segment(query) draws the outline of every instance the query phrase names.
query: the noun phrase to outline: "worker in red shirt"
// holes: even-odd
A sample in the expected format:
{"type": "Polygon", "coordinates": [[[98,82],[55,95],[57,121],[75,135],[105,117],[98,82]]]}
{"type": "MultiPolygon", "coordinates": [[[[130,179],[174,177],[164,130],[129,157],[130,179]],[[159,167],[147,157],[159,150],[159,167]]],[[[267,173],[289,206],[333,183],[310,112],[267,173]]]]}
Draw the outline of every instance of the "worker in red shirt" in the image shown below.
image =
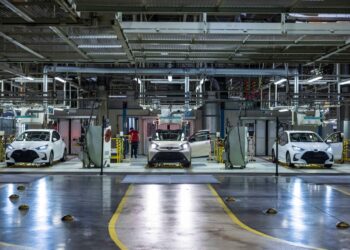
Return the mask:
{"type": "Polygon", "coordinates": [[[137,153],[139,141],[139,132],[132,127],[131,126],[129,133],[129,137],[131,145],[131,158],[133,158],[133,155],[136,159],[137,157],[137,153]]]}

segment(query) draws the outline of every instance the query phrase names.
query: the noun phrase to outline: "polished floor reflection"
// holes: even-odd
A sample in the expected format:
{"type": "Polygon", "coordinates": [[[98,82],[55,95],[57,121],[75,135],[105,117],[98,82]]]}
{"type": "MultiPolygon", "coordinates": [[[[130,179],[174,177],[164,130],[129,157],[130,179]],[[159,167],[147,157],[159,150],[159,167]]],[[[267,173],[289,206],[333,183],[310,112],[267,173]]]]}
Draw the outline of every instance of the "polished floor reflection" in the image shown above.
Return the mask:
{"type": "Polygon", "coordinates": [[[114,228],[120,242],[130,249],[301,249],[305,248],[350,249],[350,229],[341,230],[336,228],[336,222],[341,221],[350,222],[350,184],[346,184],[346,177],[335,180],[331,175],[325,178],[281,177],[277,178],[262,176],[215,176],[221,183],[212,185],[214,192],[207,184],[147,185],[131,184],[130,192],[124,196],[130,185],[121,183],[123,176],[64,176],[54,175],[39,178],[25,184],[26,191],[17,191],[18,184],[0,183],[0,249],[118,249],[108,228],[113,215],[118,215],[114,228]],[[71,213],[76,219],[72,222],[62,222],[60,217],[71,213]],[[272,207],[278,210],[277,215],[267,215],[262,211],[272,207]],[[236,198],[234,202],[220,202],[216,194],[224,199],[229,196],[236,198]],[[26,213],[18,210],[19,204],[27,204],[31,207],[26,213]],[[8,196],[15,193],[21,197],[16,201],[9,200],[8,196]]]}

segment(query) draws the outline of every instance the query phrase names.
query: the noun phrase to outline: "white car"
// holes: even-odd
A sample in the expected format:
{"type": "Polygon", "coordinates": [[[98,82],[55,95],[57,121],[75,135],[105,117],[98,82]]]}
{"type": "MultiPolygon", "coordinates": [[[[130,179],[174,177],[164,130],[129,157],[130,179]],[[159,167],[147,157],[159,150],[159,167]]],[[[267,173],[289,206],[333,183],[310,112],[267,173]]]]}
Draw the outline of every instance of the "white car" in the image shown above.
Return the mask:
{"type": "MultiPolygon", "coordinates": [[[[280,136],[278,142],[278,160],[286,164],[291,167],[295,164],[305,165],[306,164],[322,164],[328,168],[332,167],[334,160],[333,152],[331,147],[323,141],[319,135],[311,131],[284,131],[280,136]]],[[[272,149],[272,156],[274,163],[276,160],[276,142],[272,149]]]]}
{"type": "Polygon", "coordinates": [[[18,136],[15,141],[8,145],[5,154],[7,167],[13,165],[17,163],[30,163],[52,165],[54,161],[60,160],[63,161],[66,159],[67,152],[66,145],[57,131],[49,129],[39,129],[35,130],[27,130],[18,136]]]}
{"type": "Polygon", "coordinates": [[[185,137],[181,130],[157,130],[153,136],[150,140],[149,148],[148,153],[148,166],[152,167],[158,164],[171,163],[179,163],[183,165],[183,167],[188,168],[191,166],[191,149],[189,143],[185,139],[185,137]]]}

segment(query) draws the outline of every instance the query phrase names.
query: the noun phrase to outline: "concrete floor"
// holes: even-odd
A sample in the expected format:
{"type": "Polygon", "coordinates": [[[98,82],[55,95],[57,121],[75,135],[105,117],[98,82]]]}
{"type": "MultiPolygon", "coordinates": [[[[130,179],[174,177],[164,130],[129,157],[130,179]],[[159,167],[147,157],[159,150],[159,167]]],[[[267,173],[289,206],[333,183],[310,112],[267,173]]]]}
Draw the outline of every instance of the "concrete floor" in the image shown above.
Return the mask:
{"type": "Polygon", "coordinates": [[[337,221],[350,221],[350,176],[309,176],[287,177],[251,176],[236,176],[214,175],[219,184],[191,184],[191,175],[182,176],[189,183],[181,184],[170,184],[146,185],[139,181],[130,185],[123,183],[125,175],[49,175],[45,176],[0,174],[0,249],[119,249],[223,249],[350,249],[350,229],[336,229],[337,221]],[[74,222],[62,222],[61,217],[69,213],[75,217],[74,222]],[[262,212],[271,207],[278,209],[277,215],[267,215],[262,212]],[[24,203],[30,206],[29,210],[25,213],[19,211],[18,206],[24,203]],[[8,196],[16,192],[20,197],[18,201],[9,201],[8,196]],[[26,191],[17,191],[17,181],[25,184],[26,191]],[[235,197],[235,202],[225,202],[227,196],[235,197]]]}
{"type": "MultiPolygon", "coordinates": [[[[248,163],[245,169],[225,169],[224,164],[220,164],[213,161],[209,161],[205,158],[197,158],[192,160],[192,166],[190,169],[176,168],[146,168],[147,160],[145,156],[141,156],[136,159],[127,159],[122,163],[112,163],[110,168],[104,168],[104,172],[108,174],[123,173],[125,174],[130,173],[163,173],[193,173],[200,174],[198,173],[226,174],[266,174],[270,175],[275,173],[275,164],[263,158],[256,158],[256,161],[248,163]]],[[[59,162],[55,163],[53,167],[12,167],[8,168],[3,164],[0,163],[0,173],[41,173],[64,174],[82,173],[87,174],[99,173],[101,169],[93,168],[82,168],[82,163],[78,158],[71,156],[69,161],[63,163],[59,162]]],[[[287,168],[281,165],[279,167],[279,173],[286,175],[315,174],[336,174],[334,175],[350,174],[350,166],[349,162],[344,164],[335,164],[331,169],[317,168],[287,168]]]]}

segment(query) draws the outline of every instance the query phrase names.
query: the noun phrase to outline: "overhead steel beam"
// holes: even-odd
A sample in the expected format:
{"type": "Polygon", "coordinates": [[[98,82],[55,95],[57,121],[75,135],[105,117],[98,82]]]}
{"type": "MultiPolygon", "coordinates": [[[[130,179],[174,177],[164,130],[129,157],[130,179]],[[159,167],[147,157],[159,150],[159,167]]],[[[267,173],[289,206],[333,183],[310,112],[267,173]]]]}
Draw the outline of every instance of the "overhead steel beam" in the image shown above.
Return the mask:
{"type": "Polygon", "coordinates": [[[0,32],[0,36],[7,40],[8,41],[19,47],[33,55],[37,57],[43,59],[47,59],[44,56],[33,50],[26,46],[9,36],[2,32],[0,32]]]}
{"type": "MultiPolygon", "coordinates": [[[[292,35],[350,35],[350,28],[348,24],[344,23],[285,23],[283,30],[280,23],[247,23],[225,22],[208,22],[206,26],[208,34],[241,34],[250,35],[248,34],[257,35],[280,35],[285,33],[292,35]]],[[[121,27],[125,34],[139,33],[172,34],[183,34],[187,33],[194,34],[203,34],[203,22],[125,22],[121,22],[121,27]]]]}
{"type": "Polygon", "coordinates": [[[25,74],[21,69],[14,66],[7,64],[9,63],[0,62],[0,69],[7,72],[17,76],[24,76],[25,74]]]}
{"type": "Polygon", "coordinates": [[[71,47],[79,54],[84,58],[87,59],[91,59],[90,57],[86,55],[87,54],[80,49],[79,49],[77,45],[70,39],[68,37],[60,28],[56,27],[50,26],[50,29],[56,34],[65,42],[71,47]]]}
{"type": "Polygon", "coordinates": [[[293,12],[298,13],[350,13],[350,3],[344,3],[340,6],[334,6],[318,4],[313,4],[309,6],[305,6],[305,4],[298,6],[288,5],[284,7],[282,6],[270,6],[263,1],[262,0],[262,5],[258,0],[254,6],[244,6],[236,4],[233,6],[220,6],[216,5],[211,7],[207,6],[203,6],[203,4],[190,6],[179,5],[177,6],[162,6],[162,2],[156,6],[138,5],[122,5],[117,2],[119,1],[103,1],[103,3],[97,3],[96,1],[84,0],[79,0],[77,3],[77,11],[107,12],[117,12],[148,13],[170,13],[174,14],[191,13],[200,13],[204,12],[211,13],[227,13],[232,15],[232,13],[259,13],[272,14],[289,13],[293,12]]]}
{"type": "Polygon", "coordinates": [[[55,2],[61,6],[69,15],[72,19],[72,20],[76,21],[80,18],[79,17],[78,13],[74,11],[74,10],[71,5],[70,7],[67,2],[68,1],[62,0],[55,0],[55,2]]]}
{"type": "MultiPolygon", "coordinates": [[[[38,27],[57,26],[61,26],[65,27],[70,26],[77,26],[79,27],[92,26],[92,21],[93,20],[84,18],[85,19],[79,19],[75,21],[69,18],[35,18],[34,22],[29,22],[21,18],[17,17],[10,17],[8,18],[0,17],[0,24],[5,27],[8,26],[19,26],[38,27]]],[[[99,23],[99,25],[103,25],[103,23],[99,23]]]]}
{"type": "Polygon", "coordinates": [[[181,75],[199,75],[222,76],[290,76],[295,74],[296,70],[288,69],[246,69],[224,68],[192,68],[188,69],[180,68],[164,68],[160,69],[154,68],[102,68],[80,67],[74,67],[48,66],[46,68],[47,72],[51,72],[62,73],[66,72],[75,73],[100,74],[112,74],[135,75],[166,75],[170,74],[174,76],[181,75]]]}
{"type": "Polygon", "coordinates": [[[117,38],[120,42],[130,62],[134,62],[135,60],[131,50],[124,34],[123,29],[121,26],[120,22],[122,18],[122,14],[121,13],[117,13],[119,14],[116,14],[116,18],[115,18],[113,26],[112,26],[117,36],[117,38]]]}
{"type": "Polygon", "coordinates": [[[347,40],[346,40],[344,45],[330,52],[325,54],[325,55],[319,57],[312,61],[304,65],[308,66],[313,64],[317,62],[319,62],[332,56],[341,52],[350,48],[350,39],[349,39],[347,40]]]}
{"type": "Polygon", "coordinates": [[[5,0],[0,0],[1,5],[2,4],[6,7],[11,10],[19,16],[28,22],[34,22],[34,20],[24,12],[19,9],[11,3],[9,1],[5,0]]]}

